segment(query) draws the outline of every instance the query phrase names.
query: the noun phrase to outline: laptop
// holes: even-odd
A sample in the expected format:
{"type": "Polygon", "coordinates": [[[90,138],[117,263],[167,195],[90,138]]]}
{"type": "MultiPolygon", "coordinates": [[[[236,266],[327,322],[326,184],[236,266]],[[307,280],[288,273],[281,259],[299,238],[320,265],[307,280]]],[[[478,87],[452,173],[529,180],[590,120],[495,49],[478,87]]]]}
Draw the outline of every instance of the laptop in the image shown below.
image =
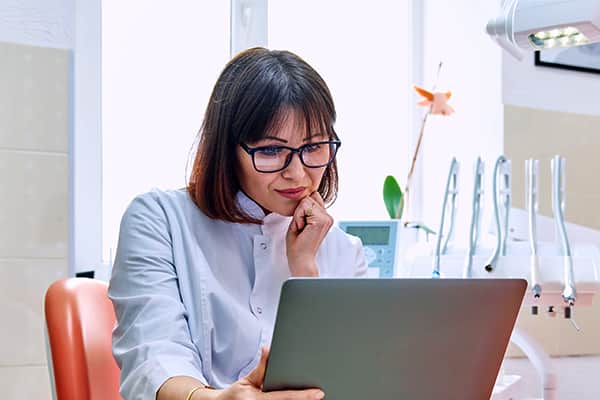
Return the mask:
{"type": "Polygon", "coordinates": [[[481,400],[490,398],[528,283],[522,279],[320,279],[301,278],[286,280],[282,289],[263,387],[263,391],[312,388],[322,388],[328,400],[397,400],[401,399],[422,400],[481,400]]]}

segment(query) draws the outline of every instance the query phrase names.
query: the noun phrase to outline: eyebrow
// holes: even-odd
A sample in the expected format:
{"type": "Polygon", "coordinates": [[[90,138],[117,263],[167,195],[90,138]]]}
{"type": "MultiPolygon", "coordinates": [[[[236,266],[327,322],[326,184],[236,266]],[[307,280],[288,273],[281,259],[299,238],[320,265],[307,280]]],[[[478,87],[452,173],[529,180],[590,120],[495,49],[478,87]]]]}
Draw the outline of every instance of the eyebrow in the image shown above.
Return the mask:
{"type": "Polygon", "coordinates": [[[267,139],[271,139],[279,141],[285,143],[289,142],[288,141],[277,137],[271,136],[266,136],[262,139],[264,140],[267,139]]]}
{"type": "MultiPolygon", "coordinates": [[[[272,136],[266,136],[262,139],[271,139],[279,141],[283,143],[288,143],[288,141],[287,140],[272,136]]],[[[304,141],[307,141],[315,137],[324,136],[326,136],[322,133],[315,133],[309,137],[304,139],[304,141]]]]}

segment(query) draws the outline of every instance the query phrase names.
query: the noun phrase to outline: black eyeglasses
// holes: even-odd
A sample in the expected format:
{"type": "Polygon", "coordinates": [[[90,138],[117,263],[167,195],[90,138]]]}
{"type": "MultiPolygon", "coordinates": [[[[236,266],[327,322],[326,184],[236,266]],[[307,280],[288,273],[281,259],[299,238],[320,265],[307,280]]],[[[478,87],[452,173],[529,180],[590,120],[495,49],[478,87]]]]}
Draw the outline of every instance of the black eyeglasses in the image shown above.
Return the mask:
{"type": "Polygon", "coordinates": [[[254,167],[258,172],[265,173],[269,173],[278,172],[287,168],[291,161],[294,154],[297,153],[302,164],[309,168],[318,168],[327,166],[334,160],[338,149],[341,145],[341,142],[337,140],[308,143],[298,148],[294,148],[286,146],[264,146],[252,148],[241,142],[240,145],[252,158],[254,167]]]}

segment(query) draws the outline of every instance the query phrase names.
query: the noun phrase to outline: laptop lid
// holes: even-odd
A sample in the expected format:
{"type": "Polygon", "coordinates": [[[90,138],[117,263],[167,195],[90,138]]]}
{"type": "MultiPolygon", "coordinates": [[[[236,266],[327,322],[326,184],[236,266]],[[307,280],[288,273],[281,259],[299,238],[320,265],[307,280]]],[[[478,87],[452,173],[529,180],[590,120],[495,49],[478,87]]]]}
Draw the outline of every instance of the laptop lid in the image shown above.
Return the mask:
{"type": "Polygon", "coordinates": [[[321,388],[330,400],[395,399],[429,400],[436,399],[489,399],[528,283],[521,279],[309,279],[290,279],[283,284],[263,388],[264,391],[310,388],[321,388]]]}

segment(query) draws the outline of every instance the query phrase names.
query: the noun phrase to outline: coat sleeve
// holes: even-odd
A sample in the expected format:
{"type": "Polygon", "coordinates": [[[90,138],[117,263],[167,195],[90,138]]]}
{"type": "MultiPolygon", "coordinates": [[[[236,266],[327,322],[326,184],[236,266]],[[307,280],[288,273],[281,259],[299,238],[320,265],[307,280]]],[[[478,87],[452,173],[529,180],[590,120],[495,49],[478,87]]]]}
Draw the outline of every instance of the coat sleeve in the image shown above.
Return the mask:
{"type": "Polygon", "coordinates": [[[157,390],[168,378],[176,376],[188,376],[196,378],[206,384],[206,380],[202,374],[202,365],[200,356],[192,341],[187,320],[187,312],[180,295],[176,268],[173,262],[173,250],[169,227],[164,209],[150,192],[138,197],[130,204],[122,218],[117,251],[109,287],[109,296],[115,309],[117,324],[113,332],[113,355],[121,370],[120,389],[123,400],[155,399],[157,390]]]}

